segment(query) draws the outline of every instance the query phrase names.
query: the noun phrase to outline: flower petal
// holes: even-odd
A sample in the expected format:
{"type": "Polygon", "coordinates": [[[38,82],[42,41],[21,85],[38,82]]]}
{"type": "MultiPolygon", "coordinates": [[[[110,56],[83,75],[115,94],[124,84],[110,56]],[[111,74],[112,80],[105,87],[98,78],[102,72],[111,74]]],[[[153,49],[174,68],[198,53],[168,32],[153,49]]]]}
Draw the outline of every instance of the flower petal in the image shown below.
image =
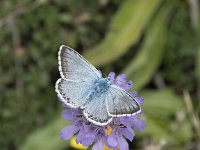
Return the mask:
{"type": "Polygon", "coordinates": [[[117,76],[116,79],[116,80],[126,82],[126,74],[121,74],[117,76]]]}
{"type": "Polygon", "coordinates": [[[62,112],[62,117],[64,120],[73,121],[73,123],[76,119],[76,117],[77,111],[75,110],[69,109],[67,109],[62,112]]]}
{"type": "Polygon", "coordinates": [[[84,137],[84,132],[83,128],[81,128],[78,133],[76,140],[77,143],[82,143],[83,135],[84,137]]]}
{"type": "Polygon", "coordinates": [[[135,92],[131,92],[129,93],[132,97],[136,97],[138,94],[138,93],[134,91],[135,92]]]}
{"type": "Polygon", "coordinates": [[[123,89],[127,91],[131,89],[133,84],[132,81],[128,81],[126,84],[125,88],[123,89]]]}
{"type": "Polygon", "coordinates": [[[140,97],[136,97],[136,99],[139,104],[143,104],[144,102],[144,98],[143,98],[139,96],[140,97]]]}
{"type": "Polygon", "coordinates": [[[128,127],[126,128],[122,128],[120,131],[123,136],[124,134],[124,137],[131,141],[132,141],[135,135],[135,134],[132,128],[128,127]]]}
{"type": "Polygon", "coordinates": [[[99,140],[93,145],[92,150],[104,150],[104,148],[103,141],[101,140],[99,140]]]}
{"type": "Polygon", "coordinates": [[[119,86],[124,89],[126,88],[126,74],[120,74],[122,75],[118,75],[115,81],[115,84],[119,86]]]}
{"type": "Polygon", "coordinates": [[[130,116],[119,117],[121,119],[118,121],[118,124],[122,124],[125,125],[126,127],[130,127],[133,126],[133,117],[130,117],[130,116]],[[120,120],[121,120],[121,121],[120,120]],[[120,121],[120,122],[119,121],[120,121]]]}
{"type": "Polygon", "coordinates": [[[118,145],[117,138],[114,132],[112,132],[107,138],[107,142],[108,146],[112,148],[116,148],[118,145]]]}
{"type": "Polygon", "coordinates": [[[61,130],[60,135],[61,139],[66,140],[68,140],[74,136],[74,134],[76,134],[78,132],[79,128],[78,128],[74,125],[70,125],[66,127],[61,130]]]}
{"type": "Polygon", "coordinates": [[[110,72],[108,76],[110,79],[114,79],[115,77],[115,73],[114,72],[110,72]]]}
{"type": "Polygon", "coordinates": [[[96,138],[96,134],[95,129],[94,129],[90,126],[88,125],[84,125],[79,132],[79,134],[78,134],[76,142],[79,143],[79,141],[82,145],[87,146],[91,145],[95,139],[96,138]]]}
{"type": "Polygon", "coordinates": [[[136,116],[134,116],[133,123],[134,128],[135,128],[139,131],[143,131],[146,126],[145,122],[140,119],[136,116]]]}
{"type": "Polygon", "coordinates": [[[120,150],[129,150],[129,146],[126,140],[125,140],[122,136],[118,138],[118,142],[121,144],[119,144],[120,150]]]}

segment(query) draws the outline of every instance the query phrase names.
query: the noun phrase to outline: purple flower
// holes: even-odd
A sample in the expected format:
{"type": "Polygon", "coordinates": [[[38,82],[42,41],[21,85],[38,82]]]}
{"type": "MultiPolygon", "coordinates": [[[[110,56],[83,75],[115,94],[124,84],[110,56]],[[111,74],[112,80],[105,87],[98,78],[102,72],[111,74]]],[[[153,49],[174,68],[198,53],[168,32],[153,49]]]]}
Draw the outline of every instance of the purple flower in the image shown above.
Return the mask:
{"type": "MultiPolygon", "coordinates": [[[[73,124],[66,127],[61,130],[60,137],[65,140],[69,140],[71,138],[75,135],[77,135],[76,142],[76,143],[80,143],[84,146],[88,146],[93,145],[92,149],[95,150],[103,150],[105,145],[106,146],[110,148],[118,148],[121,150],[129,150],[129,148],[127,140],[132,141],[133,141],[135,134],[133,128],[139,130],[137,131],[142,131],[145,127],[145,123],[141,120],[139,119],[137,115],[133,116],[117,117],[113,118],[112,122],[105,126],[98,126],[92,123],[91,123],[84,117],[82,109],[74,109],[67,107],[67,109],[63,111],[62,115],[63,119],[74,122],[73,123],[73,124]]],[[[116,80],[115,77],[115,73],[111,72],[108,77],[111,79],[112,84],[115,84],[127,91],[131,89],[133,84],[132,81],[130,81],[126,82],[126,74],[122,74],[116,77],[116,80]]],[[[130,95],[136,99],[139,104],[143,104],[144,100],[142,97],[138,96],[137,92],[130,92],[130,95]]]]}

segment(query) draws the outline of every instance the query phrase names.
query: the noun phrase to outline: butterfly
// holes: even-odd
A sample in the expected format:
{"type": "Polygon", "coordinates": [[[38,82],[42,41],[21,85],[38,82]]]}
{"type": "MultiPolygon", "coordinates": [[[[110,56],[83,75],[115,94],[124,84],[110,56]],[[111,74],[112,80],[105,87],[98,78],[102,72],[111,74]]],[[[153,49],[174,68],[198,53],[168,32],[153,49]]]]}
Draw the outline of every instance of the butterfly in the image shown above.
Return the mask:
{"type": "Polygon", "coordinates": [[[87,120],[92,123],[99,126],[104,126],[108,124],[112,121],[114,117],[131,116],[136,114],[140,112],[141,110],[140,106],[134,97],[132,97],[129,93],[118,86],[113,84],[110,78],[103,78],[101,73],[90,63],[82,56],[77,52],[71,48],[64,45],[61,45],[58,54],[59,73],[60,71],[61,78],[57,80],[55,87],[56,92],[60,101],[65,105],[71,108],[79,108],[83,110],[83,113],[87,120]]]}

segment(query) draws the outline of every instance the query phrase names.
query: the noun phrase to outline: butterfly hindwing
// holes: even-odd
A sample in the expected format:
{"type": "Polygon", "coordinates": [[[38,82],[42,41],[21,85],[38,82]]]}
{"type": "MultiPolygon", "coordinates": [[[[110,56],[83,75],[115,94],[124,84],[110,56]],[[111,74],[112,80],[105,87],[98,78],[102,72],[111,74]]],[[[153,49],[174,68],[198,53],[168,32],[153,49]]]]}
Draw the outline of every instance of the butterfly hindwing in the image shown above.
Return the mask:
{"type": "Polygon", "coordinates": [[[97,125],[105,125],[112,121],[112,117],[108,115],[106,104],[106,98],[107,94],[102,94],[101,96],[97,97],[96,97],[87,104],[83,112],[86,118],[93,123],[97,125]]]}
{"type": "Polygon", "coordinates": [[[140,109],[140,106],[134,98],[127,92],[121,88],[115,85],[111,85],[111,87],[109,88],[107,100],[107,107],[109,115],[113,117],[130,116],[139,113],[140,109]]]}
{"type": "Polygon", "coordinates": [[[101,75],[97,69],[92,65],[84,58],[78,53],[74,50],[66,46],[62,45],[58,53],[58,57],[59,69],[62,79],[63,78],[71,80],[83,80],[90,79],[98,77],[101,77],[101,75]]]}
{"type": "Polygon", "coordinates": [[[83,106],[85,104],[86,100],[86,99],[90,93],[91,89],[91,85],[93,84],[88,81],[69,81],[65,79],[61,78],[57,81],[56,86],[56,91],[58,95],[58,96],[62,103],[73,108],[77,108],[83,106]]]}

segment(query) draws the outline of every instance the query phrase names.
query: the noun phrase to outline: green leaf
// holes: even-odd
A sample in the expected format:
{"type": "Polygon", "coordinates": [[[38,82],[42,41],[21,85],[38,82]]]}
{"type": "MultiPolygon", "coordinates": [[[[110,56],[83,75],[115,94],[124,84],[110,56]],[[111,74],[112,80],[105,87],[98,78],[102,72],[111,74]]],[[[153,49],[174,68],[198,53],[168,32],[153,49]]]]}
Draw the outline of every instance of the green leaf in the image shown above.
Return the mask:
{"type": "Polygon", "coordinates": [[[127,0],[123,5],[112,21],[110,26],[109,31],[105,39],[100,43],[90,50],[87,51],[84,55],[91,63],[97,66],[101,66],[109,63],[115,60],[121,56],[127,51],[130,46],[137,42],[142,32],[151,18],[153,14],[157,9],[157,8],[162,1],[163,0],[138,0],[140,1],[127,0]]]}
{"type": "Polygon", "coordinates": [[[65,127],[65,126],[69,124],[70,123],[63,120],[62,120],[60,116],[58,116],[59,119],[55,120],[45,127],[42,128],[37,130],[28,137],[25,142],[20,149],[23,150],[58,150],[62,149],[67,148],[69,147],[69,143],[68,141],[64,141],[60,139],[59,134],[61,129],[65,127]]]}
{"type": "Polygon", "coordinates": [[[188,120],[184,119],[182,123],[180,125],[176,120],[176,113],[179,112],[184,112],[183,110],[184,106],[183,102],[183,98],[175,94],[170,89],[167,89],[159,91],[151,90],[146,90],[140,93],[144,98],[145,102],[142,106],[142,107],[145,111],[146,124],[147,124],[146,128],[142,134],[146,134],[151,136],[155,139],[158,140],[162,139],[168,142],[173,143],[176,139],[176,143],[180,143],[187,140],[192,137],[192,133],[191,126],[188,120]]]}
{"type": "Polygon", "coordinates": [[[197,52],[196,68],[196,75],[199,81],[200,84],[200,45],[197,52]]]}
{"type": "Polygon", "coordinates": [[[127,75],[129,79],[135,81],[134,88],[135,89],[137,90],[141,88],[149,82],[153,75],[155,71],[161,63],[163,54],[164,54],[165,45],[166,37],[166,22],[165,22],[167,17],[171,11],[173,5],[171,3],[167,3],[160,11],[157,16],[152,23],[148,28],[144,42],[139,52],[136,57],[137,58],[133,58],[133,59],[124,71],[127,75]]]}
{"type": "Polygon", "coordinates": [[[174,94],[171,90],[167,89],[169,90],[160,91],[156,91],[158,92],[151,90],[142,92],[141,95],[145,98],[145,102],[142,106],[145,111],[147,111],[147,113],[155,116],[157,115],[160,117],[164,115],[170,115],[174,114],[177,110],[181,110],[183,107],[183,99],[174,94]],[[161,110],[163,111],[160,111],[161,110]]]}

